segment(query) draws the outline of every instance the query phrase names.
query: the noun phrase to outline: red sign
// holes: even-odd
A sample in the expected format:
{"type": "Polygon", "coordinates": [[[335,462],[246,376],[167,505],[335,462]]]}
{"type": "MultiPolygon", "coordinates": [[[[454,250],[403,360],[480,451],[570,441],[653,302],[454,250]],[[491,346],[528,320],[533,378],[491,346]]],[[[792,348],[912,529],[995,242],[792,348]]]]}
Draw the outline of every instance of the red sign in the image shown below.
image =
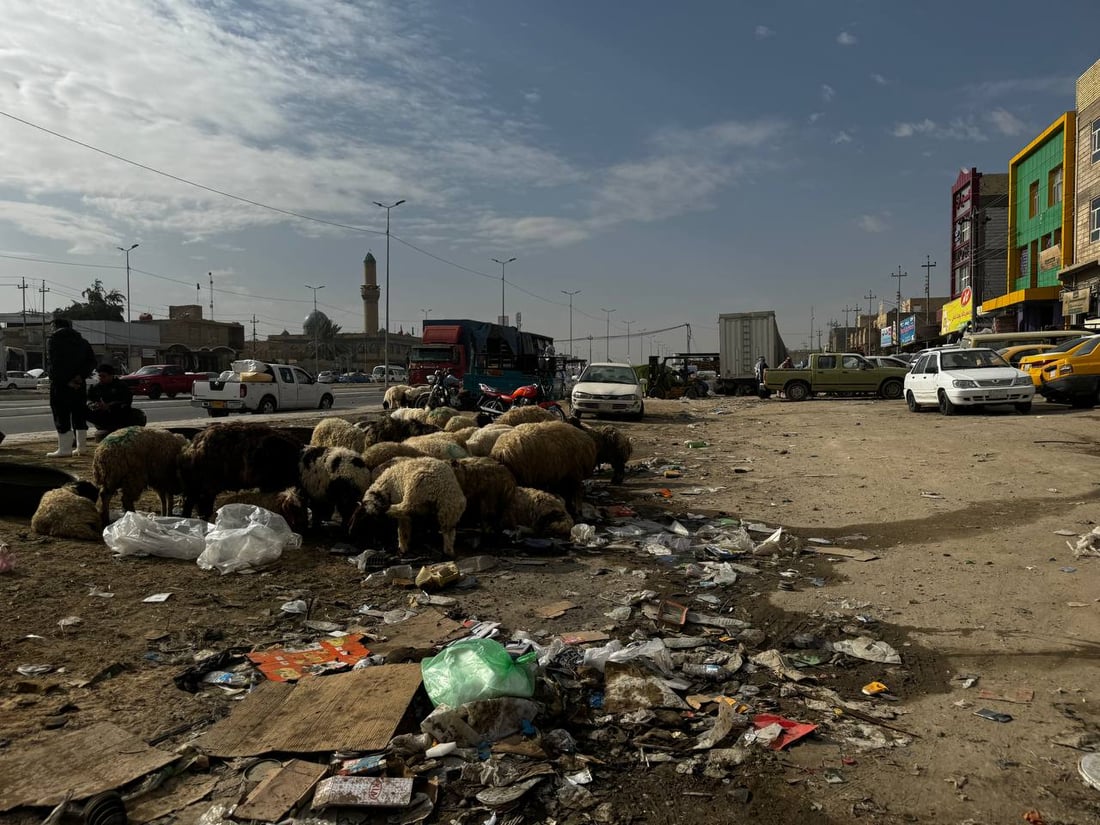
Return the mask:
{"type": "Polygon", "coordinates": [[[972,291],[970,287],[966,287],[961,293],[959,299],[958,299],[961,306],[965,306],[969,304],[971,300],[972,296],[972,291]]]}

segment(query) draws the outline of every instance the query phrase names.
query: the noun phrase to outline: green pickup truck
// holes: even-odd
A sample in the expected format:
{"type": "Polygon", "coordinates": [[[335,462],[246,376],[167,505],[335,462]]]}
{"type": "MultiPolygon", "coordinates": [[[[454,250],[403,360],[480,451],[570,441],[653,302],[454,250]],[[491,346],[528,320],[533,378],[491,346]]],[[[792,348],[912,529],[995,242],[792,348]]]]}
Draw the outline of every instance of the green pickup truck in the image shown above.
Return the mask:
{"type": "Polygon", "coordinates": [[[908,370],[900,367],[878,367],[858,353],[812,353],[808,368],[798,369],[768,369],[765,376],[765,390],[768,395],[774,392],[782,392],[790,401],[803,401],[815,394],[853,395],[860,394],[872,394],[889,399],[902,398],[904,377],[908,370]]]}

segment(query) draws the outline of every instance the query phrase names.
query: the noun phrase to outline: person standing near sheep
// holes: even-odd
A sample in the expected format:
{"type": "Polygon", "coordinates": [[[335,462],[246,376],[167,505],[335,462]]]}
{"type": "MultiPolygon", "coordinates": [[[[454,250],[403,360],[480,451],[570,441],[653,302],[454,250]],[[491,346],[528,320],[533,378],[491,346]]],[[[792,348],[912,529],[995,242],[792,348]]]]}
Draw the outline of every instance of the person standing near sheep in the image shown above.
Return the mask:
{"type": "Polygon", "coordinates": [[[53,321],[54,333],[49,337],[47,347],[50,383],[49,392],[50,407],[58,437],[57,449],[45,455],[50,458],[67,457],[77,454],[85,447],[87,431],[86,410],[86,389],[85,380],[92,375],[96,367],[95,354],[87,340],[72,328],[72,322],[65,318],[55,317],[53,321]]]}

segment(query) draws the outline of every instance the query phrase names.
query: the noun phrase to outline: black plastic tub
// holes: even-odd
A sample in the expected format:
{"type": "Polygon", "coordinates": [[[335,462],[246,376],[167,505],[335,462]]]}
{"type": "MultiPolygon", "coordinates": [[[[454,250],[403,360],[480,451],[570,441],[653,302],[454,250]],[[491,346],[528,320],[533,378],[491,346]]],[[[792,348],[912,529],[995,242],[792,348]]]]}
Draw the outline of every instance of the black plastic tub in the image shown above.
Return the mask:
{"type": "Polygon", "coordinates": [[[77,480],[77,477],[65,471],[50,467],[12,462],[0,462],[0,515],[30,518],[37,509],[43,495],[48,491],[77,480]]]}

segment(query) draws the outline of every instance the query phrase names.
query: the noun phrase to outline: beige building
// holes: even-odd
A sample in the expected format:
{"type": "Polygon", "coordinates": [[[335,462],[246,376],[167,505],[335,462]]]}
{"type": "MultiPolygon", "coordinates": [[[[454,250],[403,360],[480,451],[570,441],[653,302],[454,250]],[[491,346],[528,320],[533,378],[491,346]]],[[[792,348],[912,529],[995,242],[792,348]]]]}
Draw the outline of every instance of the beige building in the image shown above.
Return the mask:
{"type": "Polygon", "coordinates": [[[1071,326],[1081,325],[1100,326],[1100,200],[1100,59],[1078,78],[1076,85],[1077,130],[1075,174],[1074,255],[1072,263],[1061,270],[1058,276],[1062,286],[1061,298],[1063,319],[1071,326]]]}

